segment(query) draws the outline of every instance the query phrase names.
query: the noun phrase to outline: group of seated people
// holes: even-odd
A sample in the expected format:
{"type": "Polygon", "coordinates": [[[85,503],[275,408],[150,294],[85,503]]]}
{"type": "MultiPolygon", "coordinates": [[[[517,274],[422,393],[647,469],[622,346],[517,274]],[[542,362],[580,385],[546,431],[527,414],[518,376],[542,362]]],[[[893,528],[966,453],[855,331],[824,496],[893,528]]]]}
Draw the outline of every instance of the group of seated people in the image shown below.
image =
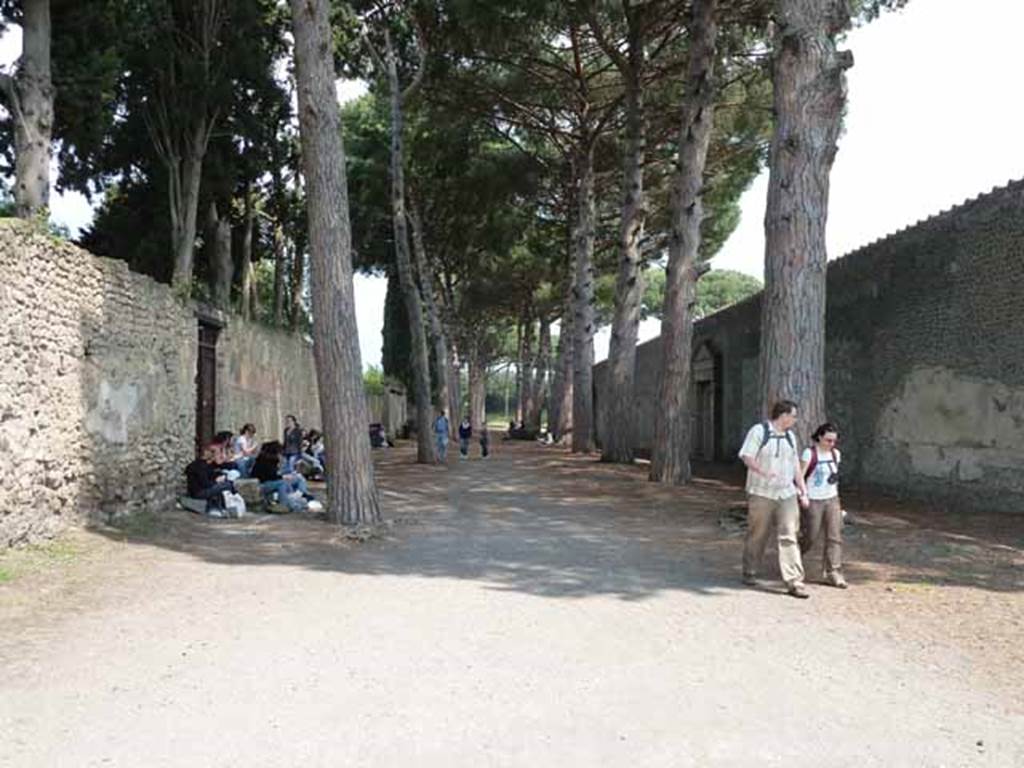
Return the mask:
{"type": "Polygon", "coordinates": [[[236,492],[235,481],[250,478],[259,481],[260,495],[271,511],[322,511],[322,505],[310,494],[306,478],[299,469],[304,469],[315,479],[323,479],[323,436],[316,430],[302,431],[294,416],[288,415],[282,442],[275,440],[257,444],[255,426],[247,422],[236,435],[229,431],[221,431],[202,449],[200,457],[186,467],[187,492],[190,498],[206,503],[207,513],[224,508],[223,494],[236,492]]]}

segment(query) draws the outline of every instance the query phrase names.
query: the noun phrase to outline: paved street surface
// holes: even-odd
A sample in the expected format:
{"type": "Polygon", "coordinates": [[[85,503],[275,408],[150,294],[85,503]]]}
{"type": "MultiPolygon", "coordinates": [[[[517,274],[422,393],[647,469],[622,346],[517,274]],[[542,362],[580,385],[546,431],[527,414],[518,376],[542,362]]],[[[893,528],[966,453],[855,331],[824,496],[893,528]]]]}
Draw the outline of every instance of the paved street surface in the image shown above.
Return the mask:
{"type": "Polygon", "coordinates": [[[683,491],[644,483],[643,470],[608,467],[531,445],[499,446],[492,460],[451,461],[450,468],[414,466],[407,449],[389,452],[378,464],[390,527],[367,543],[344,539],[328,524],[310,518],[261,516],[242,521],[208,521],[176,511],[158,531],[138,537],[110,529],[78,534],[73,562],[0,586],[0,767],[383,766],[587,766],[1024,766],[1024,699],[1020,653],[1024,633],[1019,530],[993,540],[972,534],[918,533],[894,518],[865,516],[848,529],[851,590],[844,592],[811,582],[808,602],[785,597],[771,567],[762,589],[745,589],[738,581],[742,533],[723,514],[740,496],[720,483],[707,480],[683,491]],[[910,540],[917,557],[930,546],[933,553],[918,569],[901,572],[899,556],[910,540]]]}

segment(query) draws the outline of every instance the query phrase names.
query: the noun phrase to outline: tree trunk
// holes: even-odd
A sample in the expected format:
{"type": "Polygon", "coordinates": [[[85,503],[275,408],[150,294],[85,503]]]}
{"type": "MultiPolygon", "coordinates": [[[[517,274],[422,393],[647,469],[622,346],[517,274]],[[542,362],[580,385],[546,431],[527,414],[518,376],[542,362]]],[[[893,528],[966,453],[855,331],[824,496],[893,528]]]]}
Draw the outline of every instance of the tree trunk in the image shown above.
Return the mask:
{"type": "Polygon", "coordinates": [[[572,361],[573,343],[571,303],[568,303],[562,317],[557,354],[551,391],[548,426],[554,440],[558,442],[571,432],[572,398],[572,361]]]}
{"type": "Polygon", "coordinates": [[[303,298],[305,278],[305,244],[297,240],[292,245],[292,262],[291,267],[289,321],[290,327],[294,329],[299,328],[303,314],[303,298]]]}
{"type": "MultiPolygon", "coordinates": [[[[448,380],[448,390],[449,396],[448,405],[450,413],[457,414],[462,410],[462,396],[460,374],[460,360],[454,344],[451,344],[448,349],[449,360],[446,369],[448,380]]],[[[453,438],[457,432],[457,422],[452,418],[453,438]]]]}
{"type": "Polygon", "coordinates": [[[284,230],[282,223],[277,223],[274,228],[274,306],[273,310],[274,316],[274,325],[281,328],[284,324],[285,292],[286,272],[286,250],[284,230]]]}
{"type": "Polygon", "coordinates": [[[519,417],[525,428],[534,406],[534,386],[533,365],[535,361],[533,357],[534,341],[534,319],[526,314],[523,319],[523,326],[524,330],[519,365],[521,369],[521,386],[519,392],[519,402],[518,409],[519,417]]]}
{"type": "Polygon", "coordinates": [[[574,339],[572,327],[573,314],[574,254],[573,228],[570,221],[566,224],[566,248],[567,266],[564,284],[563,308],[560,323],[558,353],[554,371],[549,419],[549,428],[555,441],[561,442],[571,431],[572,398],[572,377],[573,369],[572,358],[574,339]]]}
{"type": "Polygon", "coordinates": [[[542,426],[542,417],[548,393],[548,372],[550,365],[551,337],[550,330],[550,321],[541,318],[540,325],[537,353],[534,359],[533,372],[531,379],[531,392],[530,407],[527,412],[526,419],[527,428],[532,430],[540,431],[542,426]]]}
{"type": "Polygon", "coordinates": [[[54,89],[51,77],[51,21],[50,0],[23,0],[23,53],[19,61],[16,75],[12,78],[6,75],[0,76],[12,119],[14,132],[15,176],[14,194],[16,215],[26,220],[47,211],[49,205],[51,148],[54,114],[54,89]]]}
{"type": "MultiPolygon", "coordinates": [[[[422,308],[411,261],[405,198],[404,159],[404,126],[401,90],[398,77],[396,57],[389,37],[386,37],[385,60],[390,91],[391,113],[391,156],[390,160],[391,196],[396,253],[396,262],[409,321],[411,336],[414,394],[417,413],[417,462],[422,463],[434,463],[434,453],[432,435],[432,411],[429,360],[422,308]]],[[[452,413],[450,419],[458,418],[452,413]]]]}
{"type": "MultiPolygon", "coordinates": [[[[171,161],[168,166],[171,207],[172,246],[174,259],[172,285],[182,296],[190,295],[192,282],[200,187],[205,142],[201,152],[189,152],[181,159],[171,161]]],[[[205,122],[201,120],[196,129],[197,135],[205,133],[205,122]]]]}
{"type": "Polygon", "coordinates": [[[284,221],[286,214],[286,206],[283,182],[280,167],[275,167],[272,172],[274,211],[273,249],[274,257],[274,303],[273,307],[274,325],[281,328],[284,324],[285,290],[287,260],[284,221]]]}
{"type": "Polygon", "coordinates": [[[303,165],[309,192],[306,198],[310,237],[314,351],[327,460],[328,518],[343,524],[378,523],[381,517],[367,432],[369,417],[364,391],[352,281],[351,244],[340,113],[337,103],[327,0],[290,0],[294,29],[299,115],[303,165]]]}
{"type": "Polygon", "coordinates": [[[209,228],[212,241],[213,281],[212,288],[213,302],[216,307],[223,310],[229,310],[230,304],[231,288],[234,270],[231,248],[231,229],[230,222],[225,218],[220,217],[215,203],[211,202],[209,212],[209,228]]]}
{"type": "Polygon", "coordinates": [[[850,14],[847,0],[777,0],[773,72],[774,132],[769,156],[770,176],[765,222],[765,285],[762,302],[760,357],[761,404],[765,412],[780,398],[798,402],[802,437],[826,418],[824,384],[826,285],[826,231],[830,171],[836,154],[845,100],[845,70],[852,65],[852,54],[837,51],[836,39],[850,24],[850,14]]]}
{"type": "Polygon", "coordinates": [[[616,281],[615,304],[607,368],[608,382],[606,400],[601,409],[605,417],[602,426],[602,461],[632,464],[635,421],[634,389],[636,349],[643,291],[640,242],[643,235],[645,219],[644,176],[646,137],[642,78],[644,66],[643,46],[635,27],[631,25],[629,44],[629,59],[625,74],[626,84],[626,151],[623,181],[624,190],[619,241],[619,268],[616,281]]]}
{"type": "Polygon", "coordinates": [[[241,263],[240,308],[242,316],[245,320],[251,320],[254,312],[254,305],[258,300],[255,281],[255,268],[252,260],[253,250],[253,237],[255,214],[251,193],[247,183],[245,191],[244,207],[245,207],[240,259],[241,263]]]}
{"type": "MultiPolygon", "coordinates": [[[[426,311],[437,370],[438,390],[435,398],[441,407],[451,408],[448,344],[434,295],[433,271],[428,260],[424,243],[421,220],[415,202],[411,200],[408,213],[408,217],[412,230],[412,242],[420,285],[423,306],[426,311]]],[[[453,438],[456,434],[458,421],[460,414],[456,411],[452,411],[448,414],[453,438]]]]}
{"type": "Polygon", "coordinates": [[[578,216],[575,237],[575,268],[573,292],[574,305],[573,330],[574,335],[573,366],[572,451],[585,453],[594,450],[593,378],[595,317],[594,302],[594,271],[593,260],[595,229],[595,203],[593,157],[593,147],[589,143],[577,158],[578,198],[578,216]]]}
{"type": "Polygon", "coordinates": [[[717,0],[695,0],[691,13],[687,75],[679,143],[679,170],[676,178],[672,214],[672,230],[667,271],[661,337],[663,367],[659,381],[658,400],[661,415],[656,419],[650,479],[669,484],[683,484],[690,480],[691,425],[690,421],[691,353],[693,329],[693,308],[696,299],[697,263],[704,212],[702,196],[703,178],[713,126],[715,97],[714,72],[718,28],[715,17],[717,0]]]}
{"type": "Polygon", "coordinates": [[[526,329],[522,318],[520,318],[517,327],[517,348],[515,386],[516,407],[515,412],[515,422],[517,427],[522,423],[524,414],[522,409],[523,397],[523,390],[525,383],[525,351],[524,346],[526,329]]]}
{"type": "Polygon", "coordinates": [[[469,368],[470,414],[471,423],[475,435],[479,435],[482,428],[486,421],[486,368],[478,351],[470,355],[469,368]]]}

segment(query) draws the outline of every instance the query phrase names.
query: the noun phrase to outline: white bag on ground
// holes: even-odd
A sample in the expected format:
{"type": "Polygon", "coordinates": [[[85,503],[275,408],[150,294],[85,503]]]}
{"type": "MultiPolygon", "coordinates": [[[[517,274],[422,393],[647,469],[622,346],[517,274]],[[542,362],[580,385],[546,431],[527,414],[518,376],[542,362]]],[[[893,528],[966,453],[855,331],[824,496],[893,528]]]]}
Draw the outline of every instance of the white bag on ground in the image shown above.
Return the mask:
{"type": "Polygon", "coordinates": [[[245,501],[241,495],[228,491],[223,491],[225,516],[229,518],[240,518],[245,516],[246,512],[246,505],[245,501]]]}

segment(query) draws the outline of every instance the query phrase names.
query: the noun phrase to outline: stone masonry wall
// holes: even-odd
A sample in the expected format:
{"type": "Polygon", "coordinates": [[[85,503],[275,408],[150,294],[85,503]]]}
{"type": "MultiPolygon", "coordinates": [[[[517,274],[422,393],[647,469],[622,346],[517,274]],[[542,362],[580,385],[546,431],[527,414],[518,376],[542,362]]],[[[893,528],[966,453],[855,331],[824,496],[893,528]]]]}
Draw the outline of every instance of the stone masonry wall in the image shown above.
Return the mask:
{"type": "MultiPolygon", "coordinates": [[[[5,320],[0,328],[0,459],[7,482],[0,484],[0,548],[53,535],[68,524],[169,507],[184,490],[184,468],[195,456],[198,325],[195,306],[176,300],[170,288],[129,270],[125,262],[97,257],[75,246],[38,233],[21,221],[0,219],[0,315],[5,320]]],[[[255,423],[261,439],[280,438],[286,412],[295,414],[305,427],[321,426],[312,346],[301,336],[228,317],[217,344],[217,428],[235,431],[247,420],[255,423]]]]}
{"type": "Polygon", "coordinates": [[[37,233],[23,223],[4,219],[0,224],[0,317],[0,454],[6,480],[0,487],[0,547],[53,534],[67,523],[170,502],[181,487],[182,467],[192,458],[195,416],[196,323],[191,309],[174,299],[169,288],[128,270],[124,262],[96,257],[74,246],[37,233]]]}
{"type": "Polygon", "coordinates": [[[244,423],[251,422],[257,427],[257,440],[282,439],[285,415],[295,415],[304,429],[321,428],[318,391],[312,343],[301,335],[252,323],[245,323],[233,315],[221,333],[217,345],[217,395],[216,424],[218,430],[230,430],[236,434],[244,423]]]}
{"type": "MultiPolygon", "coordinates": [[[[969,508],[1024,512],[1024,181],[1017,181],[831,262],[828,271],[826,393],[830,419],[840,425],[845,461],[844,480],[969,508]]],[[[760,294],[697,323],[693,352],[705,347],[720,360],[720,430],[717,457],[734,458],[746,428],[760,417],[757,400],[760,294]]],[[[638,348],[637,378],[649,392],[660,372],[660,339],[638,348]]],[[[659,411],[653,397],[637,397],[637,421],[653,423],[659,411]]],[[[597,366],[595,379],[599,406],[604,386],[603,366],[597,366]]]]}

